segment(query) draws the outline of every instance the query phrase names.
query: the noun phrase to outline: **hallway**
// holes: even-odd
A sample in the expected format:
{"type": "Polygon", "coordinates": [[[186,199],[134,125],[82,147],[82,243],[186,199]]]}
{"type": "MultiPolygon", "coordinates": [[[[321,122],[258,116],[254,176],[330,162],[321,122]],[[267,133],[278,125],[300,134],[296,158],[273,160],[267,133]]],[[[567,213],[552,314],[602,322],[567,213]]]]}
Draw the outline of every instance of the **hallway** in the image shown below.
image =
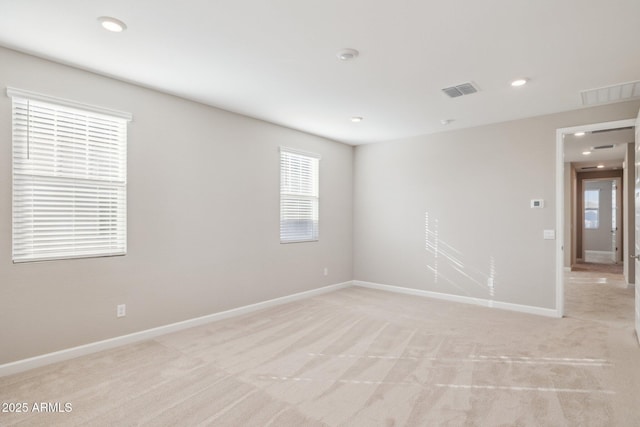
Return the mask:
{"type": "Polygon", "coordinates": [[[609,264],[593,262],[578,262],[572,266],[572,272],[588,272],[608,274],[616,276],[617,275],[619,276],[623,274],[623,270],[624,266],[622,263],[614,264],[609,263],[609,264]]]}

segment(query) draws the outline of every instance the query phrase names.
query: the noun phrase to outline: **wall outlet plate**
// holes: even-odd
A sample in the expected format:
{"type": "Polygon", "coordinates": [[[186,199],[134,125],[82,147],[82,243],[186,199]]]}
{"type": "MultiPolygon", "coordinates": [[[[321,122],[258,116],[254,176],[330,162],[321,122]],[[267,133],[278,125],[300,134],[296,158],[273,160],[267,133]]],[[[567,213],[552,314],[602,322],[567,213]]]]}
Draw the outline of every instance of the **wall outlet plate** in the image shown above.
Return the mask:
{"type": "Polygon", "coordinates": [[[121,305],[117,305],[117,307],[116,314],[118,318],[127,316],[126,315],[126,304],[119,304],[121,305]]]}

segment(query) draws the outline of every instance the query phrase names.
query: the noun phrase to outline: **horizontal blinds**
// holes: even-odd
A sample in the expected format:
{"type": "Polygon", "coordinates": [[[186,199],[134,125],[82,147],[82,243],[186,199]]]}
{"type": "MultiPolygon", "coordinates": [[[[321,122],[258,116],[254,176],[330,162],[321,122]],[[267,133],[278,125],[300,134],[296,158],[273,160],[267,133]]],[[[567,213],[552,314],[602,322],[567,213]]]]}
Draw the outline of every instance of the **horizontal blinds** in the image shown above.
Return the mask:
{"type": "Polygon", "coordinates": [[[280,152],[281,186],[280,231],[280,239],[282,243],[311,241],[318,240],[319,170],[319,156],[308,153],[303,154],[299,151],[287,149],[283,147],[280,152]]]}
{"type": "Polygon", "coordinates": [[[126,253],[126,161],[127,119],[15,95],[13,100],[13,262],[96,256],[119,255],[126,253]]]}

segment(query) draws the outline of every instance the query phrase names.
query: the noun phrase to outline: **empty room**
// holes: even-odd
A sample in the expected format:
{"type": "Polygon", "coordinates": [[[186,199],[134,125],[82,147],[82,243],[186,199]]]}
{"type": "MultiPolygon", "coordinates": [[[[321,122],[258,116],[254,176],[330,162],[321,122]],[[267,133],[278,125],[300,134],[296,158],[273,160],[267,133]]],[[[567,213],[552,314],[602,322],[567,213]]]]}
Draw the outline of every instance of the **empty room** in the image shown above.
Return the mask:
{"type": "Polygon", "coordinates": [[[635,284],[640,282],[640,147],[638,137],[640,102],[639,1],[598,1],[338,1],[0,0],[0,426],[196,426],[640,426],[640,301],[635,284]]]}

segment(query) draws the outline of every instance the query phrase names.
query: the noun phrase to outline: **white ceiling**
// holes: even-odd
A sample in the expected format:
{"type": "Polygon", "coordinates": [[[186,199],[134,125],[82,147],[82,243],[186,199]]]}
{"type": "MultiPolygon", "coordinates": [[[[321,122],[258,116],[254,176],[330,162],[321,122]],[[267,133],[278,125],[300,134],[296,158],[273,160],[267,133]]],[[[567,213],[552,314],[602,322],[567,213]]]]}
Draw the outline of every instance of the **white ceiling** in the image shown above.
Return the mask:
{"type": "Polygon", "coordinates": [[[588,133],[582,136],[575,136],[571,134],[565,135],[564,139],[565,145],[564,156],[565,162],[572,162],[580,173],[582,167],[591,167],[603,165],[605,170],[617,168],[622,168],[625,156],[627,143],[633,143],[635,139],[635,132],[633,128],[624,128],[622,129],[612,130],[588,133]],[[613,148],[594,150],[592,147],[605,146],[614,144],[613,148]],[[585,156],[583,152],[591,152],[585,156]]]}
{"type": "Polygon", "coordinates": [[[442,1],[412,0],[107,0],[0,0],[0,45],[80,67],[246,115],[353,144],[381,141],[581,108],[581,91],[640,79],[640,56],[637,49],[640,38],[640,0],[454,0],[442,1]],[[472,80],[480,89],[480,93],[453,99],[446,97],[440,89],[472,80]],[[96,21],[98,16],[113,16],[127,23],[128,29],[120,34],[105,32],[96,21]],[[335,57],[341,48],[356,48],[361,54],[354,62],[342,62],[335,57]],[[531,81],[521,89],[510,88],[509,81],[522,75],[531,81]],[[351,123],[350,116],[364,116],[362,123],[351,123]],[[453,119],[451,125],[441,125],[441,119],[453,119]]]}

